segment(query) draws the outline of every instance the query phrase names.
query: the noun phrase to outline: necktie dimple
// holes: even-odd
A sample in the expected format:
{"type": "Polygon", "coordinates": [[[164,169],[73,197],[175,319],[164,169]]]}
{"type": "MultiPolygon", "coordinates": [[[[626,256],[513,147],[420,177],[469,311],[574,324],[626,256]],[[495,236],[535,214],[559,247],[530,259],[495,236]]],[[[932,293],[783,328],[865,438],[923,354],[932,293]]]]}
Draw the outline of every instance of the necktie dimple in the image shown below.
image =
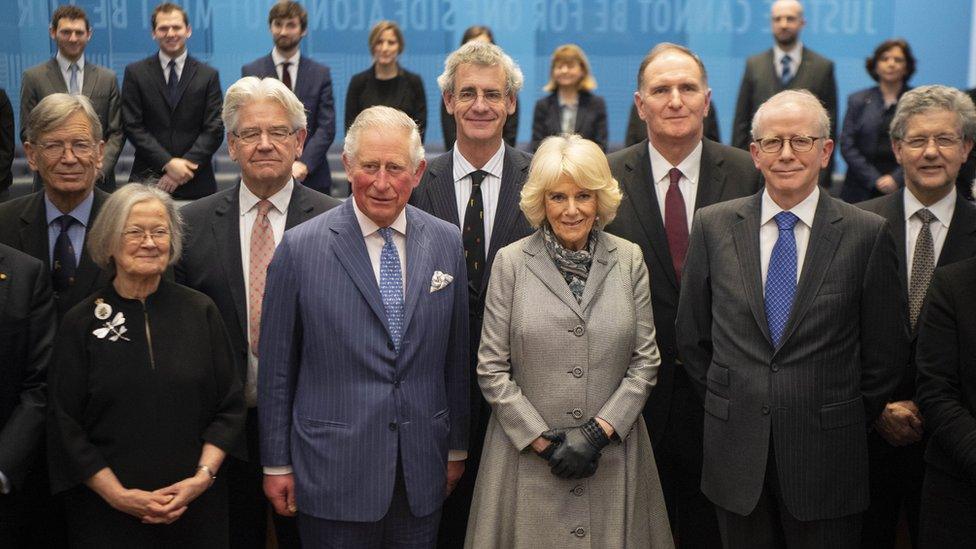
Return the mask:
{"type": "Polygon", "coordinates": [[[174,106],[177,100],[177,95],[179,83],[179,78],[177,73],[175,60],[170,60],[168,64],[168,70],[167,91],[171,105],[174,106]]]}
{"type": "Polygon", "coordinates": [[[793,212],[783,211],[773,217],[780,232],[771,254],[767,275],[765,290],[765,304],[768,327],[774,346],[778,347],[785,330],[791,311],[796,291],[797,263],[797,254],[796,243],[793,229],[799,219],[793,212]]]}
{"type": "Polygon", "coordinates": [[[791,64],[792,60],[789,55],[785,55],[781,60],[782,71],[781,74],[781,83],[785,86],[791,81],[793,76],[792,71],[791,64]]]}
{"type": "Polygon", "coordinates": [[[937,219],[932,212],[924,208],[917,211],[914,215],[923,223],[917,238],[913,256],[910,286],[909,291],[909,311],[911,326],[914,330],[935,266],[934,245],[930,224],[937,219]]]}
{"type": "Polygon", "coordinates": [[[281,80],[283,84],[291,90],[293,89],[293,85],[291,76],[289,68],[291,65],[291,63],[286,61],[281,64],[282,68],[282,76],[281,80]]]}
{"type": "Polygon", "coordinates": [[[270,222],[267,216],[273,205],[269,200],[265,199],[258,202],[257,207],[258,211],[252,229],[250,237],[249,262],[249,284],[248,288],[249,310],[249,346],[252,353],[257,357],[260,331],[260,323],[267,271],[268,266],[273,256],[275,248],[273,233],[270,222]]]}
{"type": "Polygon", "coordinates": [[[385,241],[381,252],[380,263],[380,289],[381,297],[387,317],[388,325],[395,348],[399,353],[401,343],[404,318],[404,302],[402,274],[398,251],[393,241],[391,227],[379,228],[379,233],[385,241]]]}
{"type": "Polygon", "coordinates": [[[470,173],[472,185],[471,195],[468,201],[462,226],[462,238],[467,270],[469,286],[473,289],[473,293],[479,293],[481,289],[485,258],[485,241],[483,196],[481,189],[481,185],[488,174],[482,170],[477,170],[470,173]]]}
{"type": "Polygon", "coordinates": [[[683,173],[677,168],[672,168],[669,172],[669,185],[665,199],[665,228],[673,266],[677,280],[680,282],[687,251],[689,238],[686,207],[679,185],[683,173]]]}
{"type": "Polygon", "coordinates": [[[79,68],[76,63],[71,63],[69,66],[70,77],[69,80],[69,94],[76,95],[80,92],[78,82],[78,74],[79,68]]]}
{"type": "Polygon", "coordinates": [[[70,215],[65,214],[60,216],[54,221],[60,225],[60,231],[55,242],[53,253],[52,278],[53,286],[56,291],[63,291],[67,289],[73,284],[77,266],[77,262],[74,248],[69,236],[68,230],[77,221],[70,215]]]}

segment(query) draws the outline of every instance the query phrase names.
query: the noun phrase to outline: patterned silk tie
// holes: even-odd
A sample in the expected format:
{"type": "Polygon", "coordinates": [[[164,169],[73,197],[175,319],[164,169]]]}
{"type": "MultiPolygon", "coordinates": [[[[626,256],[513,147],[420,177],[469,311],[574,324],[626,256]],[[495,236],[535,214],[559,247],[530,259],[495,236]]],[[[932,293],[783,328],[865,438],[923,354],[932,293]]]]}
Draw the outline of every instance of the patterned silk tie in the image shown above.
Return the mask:
{"type": "Polygon", "coordinates": [[[404,301],[402,273],[398,251],[393,241],[391,227],[379,228],[380,235],[384,238],[384,245],[381,252],[380,263],[380,291],[382,300],[387,317],[389,329],[395,348],[399,353],[401,343],[404,318],[404,301]]]}
{"type": "Polygon", "coordinates": [[[167,91],[171,106],[175,106],[177,100],[179,83],[179,78],[177,73],[175,60],[171,60],[168,64],[168,69],[167,91]]]}
{"type": "Polygon", "coordinates": [[[71,227],[77,220],[70,215],[64,214],[54,220],[60,225],[60,231],[54,245],[53,256],[54,262],[52,266],[52,280],[55,291],[63,291],[69,288],[74,282],[77,264],[75,251],[68,232],[71,227]]]}
{"type": "Polygon", "coordinates": [[[797,264],[797,250],[793,228],[800,219],[794,214],[784,210],[773,217],[779,229],[778,238],[773,248],[768,269],[765,290],[765,304],[768,327],[774,346],[778,348],[791,312],[796,290],[797,264]]]}
{"type": "Polygon", "coordinates": [[[934,245],[930,225],[936,218],[929,209],[922,208],[913,215],[923,223],[917,238],[913,256],[909,296],[909,309],[911,326],[914,330],[935,266],[934,245]]]}
{"type": "Polygon", "coordinates": [[[293,85],[291,76],[289,68],[291,65],[291,63],[286,61],[282,63],[282,76],[281,80],[283,84],[291,90],[293,89],[293,85]]]}
{"type": "Polygon", "coordinates": [[[469,285],[476,293],[480,292],[482,282],[485,259],[485,241],[483,195],[481,189],[481,185],[488,174],[484,171],[478,170],[470,173],[472,185],[471,195],[466,208],[462,228],[462,238],[467,270],[469,285]]]}
{"type": "Polygon", "coordinates": [[[781,74],[781,82],[784,87],[792,80],[793,76],[791,67],[791,63],[792,59],[789,55],[785,55],[781,60],[782,71],[781,74]]]}
{"type": "Polygon", "coordinates": [[[76,95],[80,92],[78,82],[78,74],[79,68],[76,63],[72,63],[69,67],[70,76],[69,83],[69,94],[76,95]]]}
{"type": "Polygon", "coordinates": [[[680,283],[688,246],[689,237],[686,207],[679,185],[682,174],[678,168],[671,168],[669,175],[670,182],[665,199],[665,229],[673,266],[677,279],[680,283]]]}
{"type": "Polygon", "coordinates": [[[249,340],[251,352],[257,357],[259,340],[262,303],[265,291],[267,268],[274,254],[275,246],[272,228],[267,216],[273,205],[269,200],[265,199],[258,202],[257,206],[258,212],[251,231],[249,256],[249,340]]]}

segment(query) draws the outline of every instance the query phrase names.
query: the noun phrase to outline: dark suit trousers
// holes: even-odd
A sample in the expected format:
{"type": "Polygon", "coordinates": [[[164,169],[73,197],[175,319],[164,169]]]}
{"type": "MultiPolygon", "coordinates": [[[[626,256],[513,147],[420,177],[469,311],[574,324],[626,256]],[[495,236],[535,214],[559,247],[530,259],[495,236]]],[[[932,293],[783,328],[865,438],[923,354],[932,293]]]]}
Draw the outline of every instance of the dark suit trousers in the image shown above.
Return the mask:
{"type": "Polygon", "coordinates": [[[61,495],[51,495],[47,474],[47,462],[45,454],[41,453],[35,462],[39,465],[28,472],[22,490],[6,495],[0,495],[0,548],[55,549],[68,547],[67,524],[65,516],[64,501],[61,495]]]}
{"type": "Polygon", "coordinates": [[[748,516],[743,516],[716,506],[716,510],[724,547],[728,549],[778,549],[782,548],[797,549],[852,549],[860,546],[862,518],[861,513],[826,520],[801,521],[793,517],[785,506],[776,466],[773,444],[771,439],[763,489],[756,507],[748,516]]]}
{"type": "MultiPolygon", "coordinates": [[[[229,455],[220,471],[227,480],[230,538],[230,546],[234,548],[251,549],[264,549],[266,545],[269,503],[263,492],[263,470],[260,464],[258,425],[256,408],[249,408],[246,416],[245,431],[250,461],[242,461],[229,455]]],[[[282,516],[272,511],[275,533],[279,548],[284,549],[301,547],[295,518],[282,516]]]]}
{"type": "Polygon", "coordinates": [[[431,549],[436,543],[438,526],[441,514],[440,510],[424,517],[414,517],[410,509],[399,455],[396,476],[391,503],[386,515],[377,522],[354,522],[323,519],[300,513],[298,517],[298,525],[303,545],[308,548],[321,549],[431,549]]]}
{"type": "Polygon", "coordinates": [[[976,542],[976,487],[971,482],[948,474],[928,464],[926,469],[921,498],[920,528],[918,548],[925,549],[971,548],[976,542]]]}
{"type": "MultiPolygon", "coordinates": [[[[662,435],[653,449],[673,534],[682,549],[702,548],[708,549],[720,546],[720,535],[713,504],[701,493],[702,446],[704,411],[700,400],[690,383],[683,367],[675,367],[674,384],[670,401],[669,420],[662,435]]],[[[649,425],[654,425],[649,417],[645,419],[649,425]]]]}
{"type": "Polygon", "coordinates": [[[871,503],[864,515],[864,523],[861,546],[866,549],[885,548],[895,548],[896,533],[902,508],[904,508],[909,528],[910,536],[914,546],[918,546],[919,508],[925,465],[923,457],[925,446],[924,441],[902,447],[893,447],[883,440],[877,433],[872,431],[868,438],[870,477],[871,503]]]}

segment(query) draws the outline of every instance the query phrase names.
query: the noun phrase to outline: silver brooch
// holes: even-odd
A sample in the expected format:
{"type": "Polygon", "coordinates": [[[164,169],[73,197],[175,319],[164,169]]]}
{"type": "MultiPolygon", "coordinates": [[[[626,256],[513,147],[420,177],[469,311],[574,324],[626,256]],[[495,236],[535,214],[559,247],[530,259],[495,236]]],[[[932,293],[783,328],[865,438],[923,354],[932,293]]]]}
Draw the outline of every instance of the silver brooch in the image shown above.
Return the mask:
{"type": "Polygon", "coordinates": [[[125,319],[123,312],[118,312],[111,321],[106,321],[103,327],[95,329],[92,333],[101,340],[108,336],[110,341],[115,342],[121,339],[127,341],[131,341],[122,334],[127,333],[127,329],[124,325],[125,319]]]}
{"type": "Polygon", "coordinates": [[[95,306],[94,313],[95,317],[99,320],[107,320],[111,316],[112,312],[112,308],[109,304],[104,302],[101,298],[97,298],[95,302],[95,306]]]}

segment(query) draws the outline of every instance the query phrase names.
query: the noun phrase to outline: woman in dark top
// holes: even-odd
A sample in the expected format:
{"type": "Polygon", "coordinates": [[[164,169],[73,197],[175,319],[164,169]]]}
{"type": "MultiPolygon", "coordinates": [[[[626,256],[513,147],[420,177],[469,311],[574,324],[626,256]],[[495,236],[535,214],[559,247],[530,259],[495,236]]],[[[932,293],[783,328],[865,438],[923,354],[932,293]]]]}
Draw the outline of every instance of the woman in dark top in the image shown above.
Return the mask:
{"type": "Polygon", "coordinates": [[[153,187],[133,183],[119,189],[105,203],[87,238],[92,259],[103,268],[114,272],[113,283],[72,308],[65,317],[58,334],[49,379],[49,421],[48,438],[52,491],[64,492],[71,547],[228,547],[226,486],[216,475],[227,452],[243,458],[243,420],[245,411],[241,384],[234,370],[230,346],[216,306],[205,295],[162,279],[163,272],[179,257],[182,239],[178,214],[168,194],[153,187]]]}
{"type": "Polygon", "coordinates": [[[894,192],[904,185],[902,171],[895,158],[890,143],[889,128],[898,100],[904,92],[911,88],[906,84],[915,71],[916,62],[908,43],[902,39],[890,39],[880,44],[866,63],[867,72],[879,85],[852,94],[849,98],[840,138],[841,153],[848,165],[844,183],[841,192],[841,198],[851,204],[894,192]]]}
{"type": "Polygon", "coordinates": [[[551,94],[536,101],[534,112],[530,150],[535,151],[543,139],[550,136],[566,133],[575,133],[596,143],[605,152],[608,138],[606,105],[603,98],[592,93],[597,86],[591,72],[589,63],[581,47],[571,44],[556,47],[551,59],[550,80],[543,88],[551,94]]]}
{"type": "Polygon", "coordinates": [[[405,47],[403,36],[399,27],[394,21],[379,21],[370,31],[368,40],[374,63],[370,68],[353,76],[348,87],[345,105],[345,127],[347,131],[359,113],[369,107],[379,105],[388,106],[403,111],[414,120],[418,125],[422,141],[425,137],[427,110],[426,98],[422,80],[419,75],[403,69],[397,62],[405,47]]]}
{"type": "MultiPolygon", "coordinates": [[[[442,99],[440,103],[440,117],[445,149],[450,150],[453,146],[457,137],[456,120],[447,110],[442,99]]],[[[519,104],[516,99],[515,111],[507,117],[503,129],[503,139],[510,147],[515,147],[518,132],[519,104]]],[[[475,25],[466,29],[462,37],[461,46],[472,40],[477,40],[495,44],[493,34],[489,26],[475,25]]]]}

